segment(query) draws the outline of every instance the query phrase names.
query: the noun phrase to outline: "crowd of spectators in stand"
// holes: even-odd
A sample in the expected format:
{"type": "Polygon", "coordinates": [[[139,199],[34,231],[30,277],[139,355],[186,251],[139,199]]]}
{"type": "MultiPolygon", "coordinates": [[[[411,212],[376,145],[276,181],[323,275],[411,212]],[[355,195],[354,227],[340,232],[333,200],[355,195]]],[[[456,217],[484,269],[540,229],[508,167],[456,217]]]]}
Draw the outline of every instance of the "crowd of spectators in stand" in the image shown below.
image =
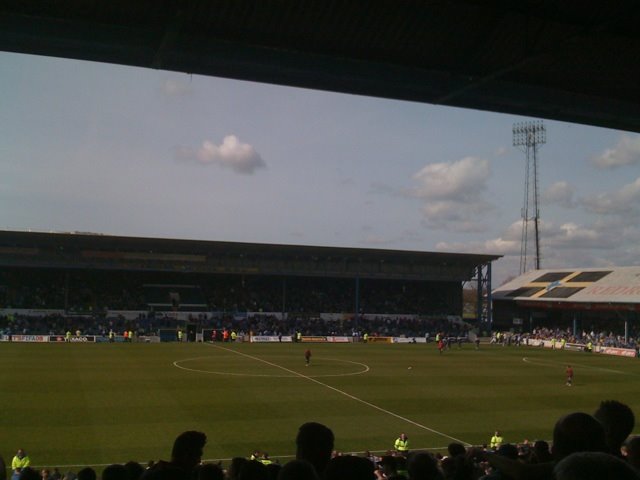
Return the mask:
{"type": "Polygon", "coordinates": [[[355,281],[351,279],[253,276],[194,275],[187,277],[160,272],[60,271],[43,269],[36,272],[17,270],[3,271],[0,280],[0,307],[15,310],[36,310],[28,316],[18,313],[0,317],[0,333],[47,335],[62,335],[67,332],[107,336],[112,329],[117,335],[126,330],[135,332],[136,336],[155,335],[161,329],[183,328],[186,323],[197,325],[198,330],[213,329],[231,329],[239,334],[292,335],[298,332],[307,335],[368,335],[422,336],[452,329],[452,335],[465,334],[464,329],[447,321],[447,314],[461,311],[458,287],[452,284],[414,281],[363,280],[359,282],[357,303],[355,281]],[[356,320],[319,320],[322,313],[336,314],[340,318],[350,316],[357,304],[361,313],[356,320]],[[268,314],[258,315],[246,312],[280,312],[286,312],[284,320],[268,314]],[[187,321],[182,317],[178,320],[174,312],[190,311],[187,321]],[[133,316],[121,314],[127,311],[136,312],[133,316]]]}
{"type": "MultiPolygon", "coordinates": [[[[359,336],[365,333],[370,335],[420,337],[442,331],[448,336],[466,336],[468,327],[447,320],[448,313],[461,311],[458,286],[438,283],[382,280],[360,280],[358,287],[358,307],[361,313],[357,319],[321,320],[320,313],[331,313],[348,318],[355,309],[356,285],[353,279],[298,278],[261,276],[199,275],[181,276],[171,272],[63,271],[42,269],[35,272],[7,269],[0,275],[0,308],[39,310],[39,315],[28,317],[16,314],[11,317],[0,317],[0,333],[61,335],[68,331],[91,335],[106,335],[112,330],[119,334],[125,330],[132,331],[139,336],[157,334],[159,329],[179,329],[187,323],[196,324],[198,329],[230,329],[240,334],[281,335],[338,335],[359,336]],[[184,311],[178,300],[169,297],[170,285],[182,295],[182,299],[197,305],[186,321],[172,315],[173,311],[184,311]],[[278,319],[283,315],[253,314],[246,312],[286,312],[286,320],[278,319]],[[136,312],[134,319],[117,314],[124,311],[136,312]],[[157,305],[164,295],[166,304],[157,305]]],[[[632,322],[625,339],[623,320],[590,318],[581,321],[582,328],[574,334],[572,327],[536,327],[531,332],[505,336],[506,340],[525,341],[529,338],[618,347],[637,348],[640,332],[632,322]]]]}
{"type": "Polygon", "coordinates": [[[68,331],[74,334],[78,331],[83,335],[100,335],[106,337],[112,329],[116,334],[131,330],[138,336],[157,335],[160,329],[184,329],[186,324],[195,324],[198,331],[211,330],[233,330],[239,335],[264,335],[273,336],[301,334],[305,335],[362,337],[366,333],[370,336],[434,337],[436,333],[443,333],[447,336],[466,337],[470,328],[468,324],[452,321],[446,318],[425,318],[376,316],[369,318],[364,316],[357,319],[323,320],[318,318],[290,317],[282,319],[272,315],[210,316],[203,314],[192,315],[186,320],[178,320],[170,315],[149,313],[138,315],[133,321],[122,316],[108,317],[101,317],[53,314],[39,316],[14,314],[0,316],[0,334],[51,335],[63,335],[68,331]]]}
{"type": "MultiPolygon", "coordinates": [[[[376,480],[551,480],[640,480],[640,437],[629,437],[635,425],[635,416],[627,405],[616,401],[603,401],[593,414],[582,412],[572,412],[558,418],[551,435],[552,443],[542,440],[517,444],[504,442],[502,438],[491,447],[466,446],[458,442],[449,444],[446,454],[434,454],[427,451],[410,451],[408,442],[400,449],[390,450],[380,457],[367,451],[363,454],[346,454],[336,451],[334,434],[327,426],[314,422],[304,423],[299,429],[295,440],[296,458],[282,465],[257,450],[249,457],[235,457],[226,466],[219,462],[208,463],[202,461],[207,439],[205,433],[194,431],[185,432],[177,437],[172,448],[170,460],[150,461],[146,468],[136,462],[109,465],[101,474],[102,480],[376,480]]],[[[13,480],[97,480],[98,474],[89,466],[76,473],[68,472],[63,476],[57,470],[42,469],[40,473],[25,462],[24,452],[21,448],[12,463],[13,480]],[[15,462],[21,451],[21,459],[15,462]]],[[[6,471],[2,468],[0,475],[1,480],[6,471]]]]}
{"type": "MultiPolygon", "coordinates": [[[[445,315],[461,311],[458,284],[417,281],[381,280],[363,279],[359,280],[357,301],[355,280],[295,277],[196,275],[188,277],[159,272],[136,272],[58,271],[40,270],[32,272],[17,271],[3,271],[0,277],[0,308],[61,310],[81,314],[98,314],[110,311],[148,311],[151,303],[162,303],[159,298],[164,297],[164,310],[183,309],[175,297],[169,298],[171,285],[185,294],[190,289],[199,300],[197,304],[206,311],[227,314],[239,312],[290,312],[307,316],[311,314],[353,312],[357,303],[359,310],[374,314],[445,315]]],[[[155,306],[157,312],[163,307],[155,306]]]]}
{"type": "Polygon", "coordinates": [[[598,326],[592,325],[590,331],[580,330],[574,335],[571,329],[551,328],[542,328],[534,329],[531,334],[531,338],[552,340],[551,339],[561,340],[565,339],[567,343],[575,343],[585,345],[590,342],[596,345],[611,347],[630,348],[637,348],[638,326],[634,323],[629,325],[627,339],[623,336],[624,328],[622,325],[604,325],[602,324],[598,326]],[[617,327],[616,332],[611,330],[617,327]]]}
{"type": "MultiPolygon", "coordinates": [[[[381,336],[408,337],[424,337],[431,342],[439,332],[443,336],[467,339],[472,328],[469,324],[446,317],[425,318],[396,316],[359,316],[357,320],[351,317],[328,320],[312,317],[288,316],[284,319],[274,315],[262,314],[248,315],[192,314],[185,320],[179,320],[167,312],[138,313],[134,319],[128,319],[120,315],[110,317],[91,315],[67,315],[59,314],[26,315],[14,314],[0,316],[0,334],[63,335],[67,332],[107,337],[112,330],[117,336],[126,331],[133,331],[136,337],[155,336],[162,329],[184,330],[187,324],[195,324],[198,332],[215,330],[220,332],[224,330],[233,331],[240,337],[250,335],[279,336],[294,336],[298,333],[307,336],[345,336],[361,338],[366,334],[370,337],[381,336]]],[[[605,330],[578,331],[575,336],[570,328],[535,328],[529,333],[493,332],[491,342],[507,345],[526,345],[531,340],[546,340],[555,341],[558,349],[565,344],[599,346],[639,349],[637,325],[629,328],[626,340],[622,333],[605,330]]],[[[212,339],[208,335],[204,341],[212,339]]]]}
{"type": "MultiPolygon", "coordinates": [[[[360,315],[357,319],[350,317],[326,320],[316,317],[306,317],[290,315],[283,319],[279,316],[266,314],[240,314],[232,315],[193,313],[186,320],[179,319],[167,312],[141,312],[132,320],[119,315],[105,317],[101,315],[65,315],[60,313],[33,315],[15,314],[0,316],[0,334],[63,335],[68,331],[74,333],[79,331],[84,335],[100,335],[106,337],[112,329],[118,336],[125,330],[135,332],[136,336],[157,335],[160,329],[184,329],[187,323],[195,325],[198,331],[223,330],[235,331],[239,336],[250,335],[281,336],[301,334],[305,335],[362,337],[365,333],[369,336],[423,337],[432,340],[438,332],[447,337],[468,337],[471,328],[469,324],[446,317],[421,317],[408,316],[360,315]]],[[[494,332],[491,342],[512,345],[526,344],[531,340],[554,340],[559,344],[573,344],[638,349],[638,327],[634,325],[629,328],[626,341],[622,331],[601,330],[579,331],[574,335],[570,327],[560,328],[536,327],[529,333],[494,332]]]]}
{"type": "Polygon", "coordinates": [[[552,328],[542,327],[533,329],[531,333],[501,334],[495,331],[492,336],[491,342],[512,345],[526,344],[531,340],[546,340],[551,341],[559,346],[567,344],[580,345],[585,347],[588,345],[596,346],[638,349],[640,346],[638,342],[638,326],[634,324],[628,327],[627,338],[623,334],[624,327],[618,326],[620,330],[615,332],[611,330],[614,325],[609,325],[609,329],[597,330],[594,325],[590,331],[583,330],[578,331],[574,334],[573,329],[569,327],[563,328],[556,327],[552,328]]]}

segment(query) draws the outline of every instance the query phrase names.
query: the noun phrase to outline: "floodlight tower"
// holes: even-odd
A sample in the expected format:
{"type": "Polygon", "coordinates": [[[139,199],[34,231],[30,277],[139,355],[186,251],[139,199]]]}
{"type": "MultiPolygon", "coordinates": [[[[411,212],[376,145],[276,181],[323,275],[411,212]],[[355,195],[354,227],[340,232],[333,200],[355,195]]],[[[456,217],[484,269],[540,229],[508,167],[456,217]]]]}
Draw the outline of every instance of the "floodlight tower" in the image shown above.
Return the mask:
{"type": "Polygon", "coordinates": [[[521,213],[522,219],[522,229],[520,263],[520,274],[526,273],[527,269],[529,223],[533,224],[535,239],[535,269],[540,269],[539,209],[538,176],[538,150],[542,144],[546,143],[546,129],[542,121],[517,122],[513,126],[513,146],[518,147],[526,153],[524,196],[524,201],[521,213]]]}

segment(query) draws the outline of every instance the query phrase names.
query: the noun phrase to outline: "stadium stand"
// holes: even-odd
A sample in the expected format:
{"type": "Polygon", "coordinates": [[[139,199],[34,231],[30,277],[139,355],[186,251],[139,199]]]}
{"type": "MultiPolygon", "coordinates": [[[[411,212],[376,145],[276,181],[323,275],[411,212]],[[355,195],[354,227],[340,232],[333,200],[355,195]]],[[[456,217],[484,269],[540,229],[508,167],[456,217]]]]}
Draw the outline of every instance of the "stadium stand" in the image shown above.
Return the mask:
{"type": "Polygon", "coordinates": [[[125,330],[135,332],[136,336],[157,335],[160,329],[195,328],[195,333],[221,329],[275,335],[293,335],[296,331],[308,335],[371,335],[420,336],[451,331],[451,335],[465,335],[468,328],[451,321],[462,317],[463,309],[462,284],[471,280],[480,266],[495,260],[496,256],[379,250],[269,245],[116,237],[82,234],[48,234],[25,232],[0,232],[0,328],[3,334],[34,334],[63,335],[68,331],[105,336],[113,329],[118,335],[125,330]]]}

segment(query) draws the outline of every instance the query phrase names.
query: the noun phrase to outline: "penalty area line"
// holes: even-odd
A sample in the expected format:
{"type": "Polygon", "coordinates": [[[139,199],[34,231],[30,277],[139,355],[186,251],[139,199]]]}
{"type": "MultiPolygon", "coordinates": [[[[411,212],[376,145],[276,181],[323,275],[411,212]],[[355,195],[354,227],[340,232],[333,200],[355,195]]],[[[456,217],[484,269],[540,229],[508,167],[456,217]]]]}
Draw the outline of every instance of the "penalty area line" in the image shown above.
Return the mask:
{"type": "Polygon", "coordinates": [[[301,378],[308,380],[342,395],[348,398],[368,406],[374,409],[422,429],[460,443],[466,446],[472,446],[469,443],[426,426],[376,405],[318,380],[282,366],[248,354],[224,347],[212,344],[206,344],[212,347],[234,353],[266,364],[283,370],[301,378]]]}

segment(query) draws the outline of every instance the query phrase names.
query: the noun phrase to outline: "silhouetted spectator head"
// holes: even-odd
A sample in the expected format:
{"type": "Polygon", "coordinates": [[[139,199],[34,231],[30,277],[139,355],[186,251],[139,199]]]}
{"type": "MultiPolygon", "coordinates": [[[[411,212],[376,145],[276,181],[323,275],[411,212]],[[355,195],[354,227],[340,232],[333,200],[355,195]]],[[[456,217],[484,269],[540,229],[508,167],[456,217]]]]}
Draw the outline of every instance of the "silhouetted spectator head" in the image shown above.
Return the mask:
{"type": "Polygon", "coordinates": [[[96,480],[97,476],[96,472],[93,468],[89,467],[86,467],[77,472],[77,479],[80,480],[96,480]]]}
{"type": "Polygon", "coordinates": [[[449,457],[451,456],[443,458],[440,462],[440,469],[445,479],[451,479],[455,476],[456,470],[456,464],[455,457],[449,457]]]}
{"type": "Polygon", "coordinates": [[[125,462],[124,466],[127,470],[129,474],[129,480],[137,480],[141,478],[145,471],[144,467],[139,463],[134,461],[130,461],[126,463],[125,462]]]}
{"type": "Polygon", "coordinates": [[[268,476],[269,480],[277,480],[278,475],[282,466],[278,463],[271,463],[266,465],[267,467],[268,476]]]}
{"type": "Polygon", "coordinates": [[[496,454],[515,460],[519,459],[518,458],[518,451],[517,446],[507,443],[508,444],[503,444],[497,449],[496,454]]]}
{"type": "Polygon", "coordinates": [[[118,464],[113,464],[108,466],[103,470],[101,478],[103,480],[128,480],[129,476],[128,472],[124,465],[118,464]]]}
{"type": "Polygon", "coordinates": [[[314,422],[308,422],[299,427],[298,433],[296,439],[296,459],[309,461],[314,467],[320,476],[322,475],[330,459],[334,446],[334,434],[329,428],[322,424],[314,422]]]}
{"type": "Polygon", "coordinates": [[[562,417],[556,422],[553,433],[553,443],[552,450],[553,456],[556,460],[560,460],[573,453],[582,452],[605,452],[608,450],[606,445],[604,428],[601,423],[592,416],[582,412],[575,412],[562,417]]]}
{"type": "Polygon", "coordinates": [[[19,478],[21,480],[41,480],[41,478],[39,472],[28,466],[23,468],[22,467],[19,478]]]}
{"type": "Polygon", "coordinates": [[[406,456],[402,455],[397,455],[395,456],[396,464],[396,471],[400,472],[402,471],[406,471],[407,469],[407,460],[406,456]]]}
{"type": "Polygon", "coordinates": [[[628,463],[640,471],[640,436],[635,436],[629,439],[628,439],[624,446],[624,450],[628,463]]]}
{"type": "Polygon", "coordinates": [[[635,418],[633,413],[629,406],[620,402],[612,400],[602,401],[599,407],[594,414],[594,417],[601,422],[604,427],[606,440],[610,453],[616,455],[620,455],[620,449],[622,445],[633,430],[635,423],[635,418]]]}
{"type": "Polygon", "coordinates": [[[268,471],[267,466],[260,462],[256,460],[250,460],[245,463],[241,465],[238,474],[238,480],[269,480],[269,475],[268,471]]]}
{"type": "Polygon", "coordinates": [[[312,464],[304,460],[293,460],[284,465],[281,469],[278,475],[278,480],[320,480],[315,468],[314,468],[312,464]]]}
{"type": "Polygon", "coordinates": [[[397,457],[390,455],[384,455],[379,462],[379,466],[383,473],[387,478],[397,474],[397,457]]]}
{"type": "Polygon", "coordinates": [[[77,479],[77,475],[72,471],[67,471],[62,477],[63,480],[75,480],[77,479]]]}
{"type": "Polygon", "coordinates": [[[240,457],[234,457],[231,461],[230,465],[227,471],[227,476],[229,480],[237,480],[239,475],[240,470],[245,463],[249,462],[248,458],[240,457]]]}
{"type": "Polygon", "coordinates": [[[356,456],[345,455],[332,458],[328,463],[324,475],[324,480],[375,480],[375,469],[373,464],[365,458],[356,456]]]}
{"type": "Polygon", "coordinates": [[[449,444],[447,449],[448,451],[449,456],[454,457],[458,455],[465,455],[466,453],[466,448],[462,444],[455,442],[449,444]]]}
{"type": "Polygon", "coordinates": [[[198,480],[224,480],[224,472],[219,464],[204,464],[198,466],[196,470],[197,473],[196,478],[198,480]]]}
{"type": "Polygon", "coordinates": [[[619,458],[609,454],[600,452],[580,452],[568,456],[558,463],[554,469],[554,476],[556,480],[640,480],[640,474],[624,461],[619,458]]]}
{"type": "Polygon", "coordinates": [[[410,454],[408,461],[408,474],[410,480],[442,480],[443,476],[438,467],[436,459],[431,454],[424,452],[410,454]]]}
{"type": "Polygon", "coordinates": [[[464,480],[477,478],[475,467],[473,462],[465,455],[456,455],[456,456],[446,458],[451,463],[448,465],[449,475],[445,472],[444,464],[444,460],[441,462],[443,475],[446,479],[457,480],[464,480]]]}
{"type": "Polygon", "coordinates": [[[172,463],[186,470],[191,471],[201,462],[204,447],[206,443],[207,439],[204,433],[196,431],[186,431],[179,435],[174,442],[171,455],[172,459],[172,463]]]}
{"type": "Polygon", "coordinates": [[[532,463],[544,463],[552,461],[553,458],[551,454],[550,447],[547,441],[543,440],[538,440],[534,442],[533,449],[532,463]]]}

